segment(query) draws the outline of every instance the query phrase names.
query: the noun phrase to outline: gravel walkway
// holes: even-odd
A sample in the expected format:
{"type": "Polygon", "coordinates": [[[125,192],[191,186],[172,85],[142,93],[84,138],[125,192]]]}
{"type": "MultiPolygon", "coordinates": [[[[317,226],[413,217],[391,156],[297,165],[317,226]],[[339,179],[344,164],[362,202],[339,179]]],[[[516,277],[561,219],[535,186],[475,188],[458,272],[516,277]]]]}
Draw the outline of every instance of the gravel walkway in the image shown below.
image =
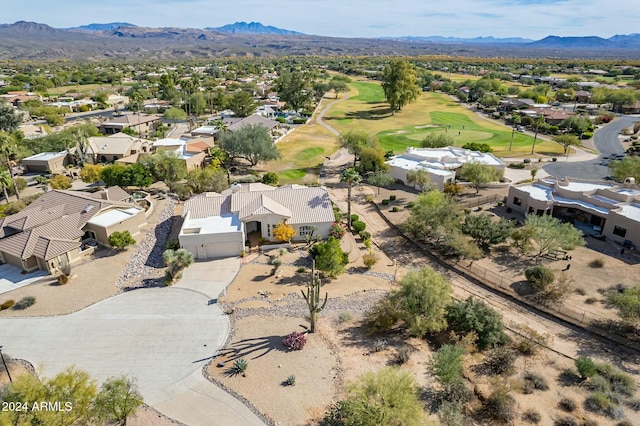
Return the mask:
{"type": "Polygon", "coordinates": [[[171,230],[172,219],[174,215],[175,200],[169,197],[165,207],[160,213],[155,228],[149,230],[143,239],[137,246],[136,250],[131,256],[128,262],[116,284],[117,288],[126,288],[151,287],[159,285],[163,278],[158,276],[159,270],[164,268],[164,263],[162,255],[165,248],[168,236],[171,230]]]}

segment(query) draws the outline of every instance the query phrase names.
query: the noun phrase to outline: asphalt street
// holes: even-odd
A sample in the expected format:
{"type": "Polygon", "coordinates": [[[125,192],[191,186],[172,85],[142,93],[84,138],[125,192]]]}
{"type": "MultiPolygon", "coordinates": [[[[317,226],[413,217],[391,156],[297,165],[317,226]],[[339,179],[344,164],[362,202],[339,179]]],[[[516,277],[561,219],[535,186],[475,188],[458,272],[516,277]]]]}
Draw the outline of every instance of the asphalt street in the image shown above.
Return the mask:
{"type": "Polygon", "coordinates": [[[594,143],[600,155],[597,159],[580,162],[557,162],[548,164],[542,167],[549,174],[559,178],[568,177],[591,180],[607,180],[610,174],[608,165],[609,161],[621,158],[626,154],[618,139],[618,134],[624,129],[633,125],[633,123],[640,120],[640,118],[635,116],[619,116],[612,122],[598,130],[594,136],[594,143]]]}

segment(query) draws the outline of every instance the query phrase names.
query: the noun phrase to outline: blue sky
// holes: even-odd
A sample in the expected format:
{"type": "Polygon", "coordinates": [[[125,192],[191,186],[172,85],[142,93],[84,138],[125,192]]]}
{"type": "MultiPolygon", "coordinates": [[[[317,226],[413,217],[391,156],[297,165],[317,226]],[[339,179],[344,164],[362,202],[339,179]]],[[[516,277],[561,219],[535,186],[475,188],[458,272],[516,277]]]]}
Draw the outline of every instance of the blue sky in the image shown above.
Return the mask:
{"type": "Polygon", "coordinates": [[[311,34],[347,37],[401,36],[405,35],[420,36],[438,35],[460,37],[473,37],[480,36],[542,38],[548,35],[567,36],[597,35],[603,37],[638,32],[638,0],[366,0],[59,0],[24,0],[6,2],[0,15],[0,22],[11,23],[20,20],[40,22],[56,27],[70,27],[96,22],[129,22],[140,26],[159,27],[171,26],[200,28],[220,26],[237,21],[258,21],[264,24],[311,34]]]}

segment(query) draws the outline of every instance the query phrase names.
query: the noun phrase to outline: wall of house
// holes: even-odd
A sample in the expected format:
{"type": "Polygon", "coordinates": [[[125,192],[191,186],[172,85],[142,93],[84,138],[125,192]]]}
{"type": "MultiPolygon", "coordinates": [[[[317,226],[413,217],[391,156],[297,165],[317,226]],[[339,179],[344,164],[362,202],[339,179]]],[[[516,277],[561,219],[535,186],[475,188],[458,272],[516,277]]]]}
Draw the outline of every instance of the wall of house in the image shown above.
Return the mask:
{"type": "Polygon", "coordinates": [[[21,269],[24,269],[22,261],[19,257],[11,255],[7,253],[3,253],[3,258],[5,263],[8,264],[15,266],[21,269]]]}
{"type": "Polygon", "coordinates": [[[23,165],[28,172],[35,173],[60,173],[64,171],[66,166],[69,164],[68,160],[66,156],[62,156],[53,159],[49,161],[39,160],[22,160],[21,164],[23,165]]]}
{"type": "Polygon", "coordinates": [[[110,226],[106,228],[95,224],[89,223],[83,228],[85,231],[89,230],[94,232],[96,237],[96,242],[109,247],[108,238],[113,232],[127,230],[134,236],[140,232],[140,228],[146,224],[146,218],[143,210],[138,213],[138,214],[116,224],[110,226]]]}
{"type": "Polygon", "coordinates": [[[186,169],[190,171],[192,170],[201,168],[203,163],[206,156],[204,153],[201,153],[185,159],[184,162],[185,160],[186,169]]]}
{"type": "MultiPolygon", "coordinates": [[[[429,173],[430,178],[433,185],[441,191],[444,187],[445,182],[453,182],[455,179],[455,172],[451,171],[450,174],[444,175],[435,174],[429,173]]],[[[391,166],[390,173],[394,179],[401,180],[406,186],[412,186],[407,184],[407,175],[410,170],[404,169],[400,167],[391,166]]]]}
{"type": "Polygon", "coordinates": [[[221,249],[226,251],[231,246],[234,252],[233,255],[240,255],[245,245],[244,228],[239,231],[226,233],[204,234],[179,234],[179,240],[180,246],[193,254],[196,258],[200,259],[205,257],[210,258],[217,257],[216,247],[220,247],[221,249]],[[237,253],[235,252],[237,248],[237,253]]]}
{"type": "Polygon", "coordinates": [[[640,247],[640,223],[629,218],[621,215],[614,211],[610,211],[602,233],[609,239],[621,243],[627,240],[631,241],[635,247],[640,247]],[[616,226],[626,229],[626,233],[624,237],[613,233],[616,226]]]}
{"type": "MultiPolygon", "coordinates": [[[[322,223],[314,223],[308,225],[316,228],[313,234],[313,238],[319,235],[323,239],[328,238],[331,226],[333,222],[326,222],[322,223]]],[[[305,241],[307,237],[300,232],[300,228],[304,224],[299,224],[297,225],[292,225],[293,229],[296,230],[296,234],[293,239],[293,241],[305,241]]]]}

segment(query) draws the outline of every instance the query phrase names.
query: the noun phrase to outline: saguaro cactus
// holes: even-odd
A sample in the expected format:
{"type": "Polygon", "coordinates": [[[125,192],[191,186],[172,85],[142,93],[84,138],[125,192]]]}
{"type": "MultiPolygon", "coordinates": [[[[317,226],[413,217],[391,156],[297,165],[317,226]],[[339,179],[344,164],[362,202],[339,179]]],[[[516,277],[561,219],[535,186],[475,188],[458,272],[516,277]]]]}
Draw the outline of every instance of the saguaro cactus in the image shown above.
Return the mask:
{"type": "Polygon", "coordinates": [[[328,293],[325,292],[324,301],[321,302],[320,291],[321,283],[319,275],[315,268],[315,259],[312,262],[311,278],[307,284],[307,290],[306,295],[304,290],[301,290],[302,294],[305,299],[309,309],[310,323],[309,333],[314,333],[317,314],[323,310],[327,303],[328,293]]]}

